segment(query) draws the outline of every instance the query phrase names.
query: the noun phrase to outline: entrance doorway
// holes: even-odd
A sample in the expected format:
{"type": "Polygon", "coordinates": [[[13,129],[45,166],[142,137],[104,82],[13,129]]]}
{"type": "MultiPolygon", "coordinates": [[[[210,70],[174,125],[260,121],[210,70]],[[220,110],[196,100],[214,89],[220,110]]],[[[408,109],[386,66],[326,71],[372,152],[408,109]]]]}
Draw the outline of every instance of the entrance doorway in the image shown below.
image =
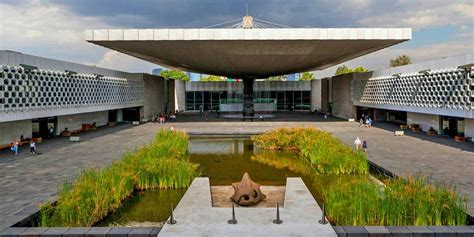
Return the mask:
{"type": "Polygon", "coordinates": [[[126,121],[139,121],[140,119],[140,108],[138,107],[134,107],[136,108],[129,108],[123,109],[123,120],[126,121]]]}
{"type": "Polygon", "coordinates": [[[117,120],[117,110],[109,110],[108,113],[108,122],[116,122],[117,120]]]}
{"type": "Polygon", "coordinates": [[[441,123],[443,135],[447,135],[451,137],[453,137],[459,135],[463,136],[464,134],[464,118],[442,116],[441,120],[440,120],[442,124],[441,123]]]}
{"type": "Polygon", "coordinates": [[[48,117],[44,118],[32,119],[32,135],[34,138],[41,137],[44,139],[48,138],[52,138],[56,133],[57,127],[57,117],[48,117]],[[54,134],[50,134],[50,130],[52,127],[53,133],[54,134]]]}

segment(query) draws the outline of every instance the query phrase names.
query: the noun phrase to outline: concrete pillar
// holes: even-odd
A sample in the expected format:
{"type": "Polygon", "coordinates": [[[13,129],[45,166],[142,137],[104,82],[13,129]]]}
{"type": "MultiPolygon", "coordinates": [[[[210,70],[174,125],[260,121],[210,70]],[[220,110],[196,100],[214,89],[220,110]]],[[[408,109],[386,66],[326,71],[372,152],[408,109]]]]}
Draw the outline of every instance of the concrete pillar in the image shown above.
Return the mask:
{"type": "Polygon", "coordinates": [[[311,80],[311,109],[312,111],[316,110],[321,111],[322,109],[322,80],[315,79],[317,80],[311,80]]]}
{"type": "Polygon", "coordinates": [[[243,86],[244,84],[243,93],[243,116],[254,116],[254,112],[253,93],[253,89],[254,79],[243,79],[243,86]]]}

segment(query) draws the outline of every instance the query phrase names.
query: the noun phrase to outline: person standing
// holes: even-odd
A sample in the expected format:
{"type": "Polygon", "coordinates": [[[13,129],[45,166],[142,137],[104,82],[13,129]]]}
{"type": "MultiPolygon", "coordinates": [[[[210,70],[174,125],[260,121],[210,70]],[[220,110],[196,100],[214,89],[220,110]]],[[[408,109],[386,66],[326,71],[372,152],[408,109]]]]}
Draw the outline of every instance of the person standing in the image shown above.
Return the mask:
{"type": "Polygon", "coordinates": [[[14,153],[16,157],[18,155],[18,151],[19,143],[16,141],[14,141],[12,146],[11,149],[14,153]]]}
{"type": "Polygon", "coordinates": [[[365,154],[366,153],[367,155],[368,144],[367,146],[367,142],[365,139],[362,143],[362,148],[365,154]]]}
{"type": "Polygon", "coordinates": [[[354,143],[356,150],[360,150],[362,143],[362,142],[359,138],[358,136],[355,141],[354,142],[354,143]]]}
{"type": "Polygon", "coordinates": [[[175,127],[173,126],[171,126],[170,130],[171,132],[175,132],[175,127]]]}
{"type": "Polygon", "coordinates": [[[36,145],[34,141],[32,139],[30,142],[30,154],[35,154],[36,152],[36,145]]]}
{"type": "Polygon", "coordinates": [[[325,113],[324,116],[324,120],[327,120],[327,113],[325,113]]]}
{"type": "Polygon", "coordinates": [[[52,138],[53,138],[54,134],[54,129],[52,125],[49,130],[49,137],[52,138]]]}
{"type": "Polygon", "coordinates": [[[362,127],[364,123],[364,119],[362,118],[360,118],[359,125],[359,127],[362,127]]]}

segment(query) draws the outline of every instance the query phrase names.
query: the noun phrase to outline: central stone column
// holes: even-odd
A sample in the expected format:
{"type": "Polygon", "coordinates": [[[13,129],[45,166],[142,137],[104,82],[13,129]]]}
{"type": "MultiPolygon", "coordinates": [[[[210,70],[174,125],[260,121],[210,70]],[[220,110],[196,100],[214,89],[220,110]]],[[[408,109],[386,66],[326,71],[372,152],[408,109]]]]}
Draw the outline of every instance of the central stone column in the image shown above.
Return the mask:
{"type": "Polygon", "coordinates": [[[243,79],[243,86],[244,84],[243,93],[243,116],[254,116],[254,112],[253,93],[253,89],[254,79],[243,79]]]}

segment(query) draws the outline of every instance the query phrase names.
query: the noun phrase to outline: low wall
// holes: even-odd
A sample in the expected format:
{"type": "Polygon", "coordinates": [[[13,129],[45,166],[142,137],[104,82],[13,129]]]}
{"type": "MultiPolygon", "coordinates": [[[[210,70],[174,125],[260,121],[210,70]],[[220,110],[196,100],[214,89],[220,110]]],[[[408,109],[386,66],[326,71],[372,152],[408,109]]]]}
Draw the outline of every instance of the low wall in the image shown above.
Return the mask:
{"type": "MultiPolygon", "coordinates": [[[[255,102],[254,107],[255,112],[266,112],[277,111],[277,105],[274,103],[256,103],[255,102]]],[[[220,112],[241,112],[243,109],[243,104],[241,103],[238,103],[234,104],[220,104],[219,107],[220,112]]]]}
{"type": "Polygon", "coordinates": [[[37,227],[11,227],[6,229],[2,232],[0,232],[0,236],[10,237],[25,236],[46,236],[50,237],[85,236],[111,236],[136,237],[156,237],[159,233],[161,231],[161,227],[70,227],[53,227],[49,228],[37,227]]]}
{"type": "Polygon", "coordinates": [[[101,112],[96,112],[80,114],[68,115],[62,116],[58,116],[57,121],[58,126],[56,130],[56,135],[59,135],[67,127],[69,131],[81,129],[83,124],[91,124],[95,122],[97,126],[102,126],[108,124],[108,111],[99,111],[101,112]]]}
{"type": "Polygon", "coordinates": [[[474,236],[474,226],[333,226],[334,229],[339,237],[367,237],[371,236],[384,237],[402,236],[419,237],[433,237],[437,236],[452,237],[470,237],[474,236]]]}
{"type": "Polygon", "coordinates": [[[22,120],[11,122],[4,122],[0,123],[0,146],[3,145],[8,144],[13,142],[13,140],[19,140],[21,135],[23,135],[25,139],[26,138],[31,138],[32,136],[32,122],[29,118],[28,120],[22,120]]]}

